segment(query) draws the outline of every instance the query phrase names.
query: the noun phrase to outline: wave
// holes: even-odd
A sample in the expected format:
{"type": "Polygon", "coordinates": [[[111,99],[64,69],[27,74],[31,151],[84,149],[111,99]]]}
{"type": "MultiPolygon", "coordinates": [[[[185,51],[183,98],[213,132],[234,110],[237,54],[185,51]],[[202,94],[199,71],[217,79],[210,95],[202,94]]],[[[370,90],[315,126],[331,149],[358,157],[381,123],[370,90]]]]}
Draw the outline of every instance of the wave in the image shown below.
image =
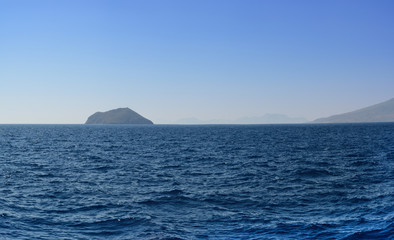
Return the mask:
{"type": "Polygon", "coordinates": [[[342,239],[345,240],[352,240],[369,239],[367,240],[374,239],[378,239],[393,240],[394,238],[394,223],[391,223],[391,224],[384,228],[362,231],[353,233],[346,237],[342,239]]]}

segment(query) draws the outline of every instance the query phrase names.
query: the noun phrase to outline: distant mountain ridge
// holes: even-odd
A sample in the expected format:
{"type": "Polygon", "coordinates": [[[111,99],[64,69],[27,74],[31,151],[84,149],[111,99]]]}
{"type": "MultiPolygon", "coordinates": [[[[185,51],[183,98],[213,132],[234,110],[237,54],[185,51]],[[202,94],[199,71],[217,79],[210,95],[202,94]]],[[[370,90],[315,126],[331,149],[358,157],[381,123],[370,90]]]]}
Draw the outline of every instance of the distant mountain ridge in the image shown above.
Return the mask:
{"type": "Polygon", "coordinates": [[[112,110],[105,112],[97,112],[90,116],[87,120],[85,124],[153,124],[153,122],[148,119],[145,118],[139,114],[132,110],[128,108],[120,108],[112,110]]]}
{"type": "Polygon", "coordinates": [[[174,123],[176,124],[286,124],[305,123],[309,121],[305,118],[299,117],[290,117],[284,114],[266,114],[261,116],[239,118],[234,120],[217,119],[205,120],[201,120],[193,117],[180,119],[174,123]]]}
{"type": "Polygon", "coordinates": [[[313,121],[313,123],[341,123],[374,122],[394,122],[394,98],[390,99],[390,100],[357,110],[351,112],[335,115],[328,117],[324,118],[320,118],[313,121]]]}
{"type": "Polygon", "coordinates": [[[240,118],[236,120],[236,123],[241,124],[281,124],[300,123],[304,123],[308,122],[308,120],[304,118],[300,117],[290,117],[284,114],[265,114],[265,115],[257,117],[250,117],[240,118]]]}

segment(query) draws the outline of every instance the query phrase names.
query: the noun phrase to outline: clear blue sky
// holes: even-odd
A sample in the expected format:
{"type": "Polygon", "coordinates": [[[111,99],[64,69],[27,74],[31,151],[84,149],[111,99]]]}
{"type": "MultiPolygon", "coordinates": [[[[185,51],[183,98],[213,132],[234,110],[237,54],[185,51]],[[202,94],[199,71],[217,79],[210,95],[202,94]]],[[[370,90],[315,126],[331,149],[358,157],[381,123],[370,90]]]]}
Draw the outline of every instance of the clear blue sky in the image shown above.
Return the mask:
{"type": "Polygon", "coordinates": [[[275,0],[145,0],[135,1],[105,0],[0,0],[0,123],[83,123],[90,114],[119,107],[129,107],[157,123],[169,123],[181,118],[194,117],[204,120],[260,116],[269,113],[281,113],[296,117],[304,117],[310,120],[359,108],[390,99],[394,96],[394,1],[330,0],[317,1],[275,0]]]}

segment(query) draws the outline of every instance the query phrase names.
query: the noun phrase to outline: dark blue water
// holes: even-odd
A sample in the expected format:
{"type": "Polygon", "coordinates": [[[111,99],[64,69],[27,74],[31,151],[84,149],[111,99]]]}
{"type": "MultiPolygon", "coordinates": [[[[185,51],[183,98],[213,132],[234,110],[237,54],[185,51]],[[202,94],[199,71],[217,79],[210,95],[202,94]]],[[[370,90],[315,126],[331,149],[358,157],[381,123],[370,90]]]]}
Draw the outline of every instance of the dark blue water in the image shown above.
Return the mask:
{"type": "Polygon", "coordinates": [[[394,239],[394,124],[350,124],[346,125],[200,126],[97,126],[75,125],[0,125],[0,239],[394,239]]]}

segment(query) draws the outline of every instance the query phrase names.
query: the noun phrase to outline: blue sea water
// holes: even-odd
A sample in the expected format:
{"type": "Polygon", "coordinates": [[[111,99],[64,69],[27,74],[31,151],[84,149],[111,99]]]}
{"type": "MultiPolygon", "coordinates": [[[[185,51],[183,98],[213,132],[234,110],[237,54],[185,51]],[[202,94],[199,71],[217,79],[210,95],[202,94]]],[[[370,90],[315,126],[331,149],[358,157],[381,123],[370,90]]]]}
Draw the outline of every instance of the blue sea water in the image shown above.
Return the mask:
{"type": "Polygon", "coordinates": [[[116,125],[0,125],[0,239],[348,239],[394,239],[394,123],[381,124],[291,125],[233,125],[179,126],[160,125],[148,126],[116,125]]]}

